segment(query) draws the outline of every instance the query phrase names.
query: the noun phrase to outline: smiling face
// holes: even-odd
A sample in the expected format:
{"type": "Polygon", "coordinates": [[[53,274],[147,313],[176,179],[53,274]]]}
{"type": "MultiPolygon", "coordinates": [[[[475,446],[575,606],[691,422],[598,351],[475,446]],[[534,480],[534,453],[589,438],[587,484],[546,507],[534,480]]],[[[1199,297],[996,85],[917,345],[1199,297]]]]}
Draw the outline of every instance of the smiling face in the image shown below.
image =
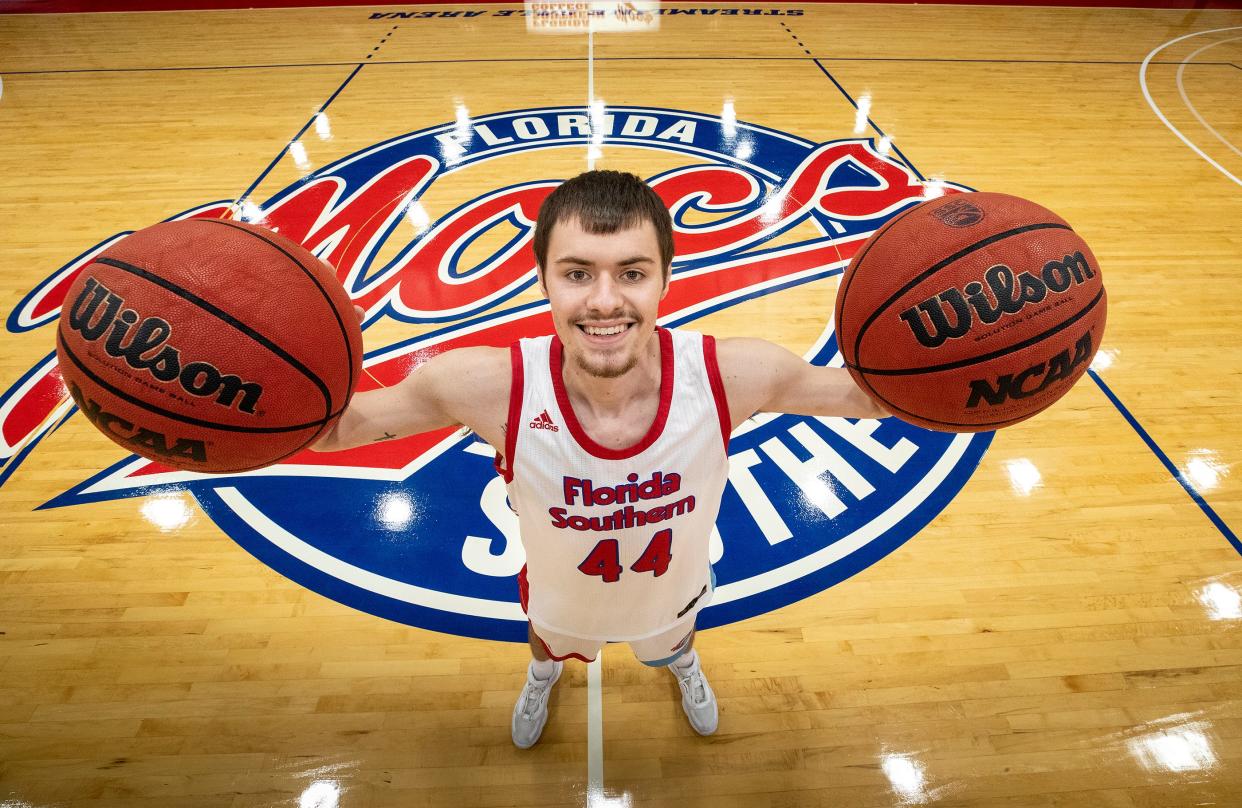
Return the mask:
{"type": "Polygon", "coordinates": [[[558,221],[549,235],[546,263],[541,273],[541,288],[550,301],[556,332],[564,346],[566,359],[593,377],[619,378],[637,365],[654,333],[658,306],[668,289],[666,269],[661,262],[661,254],[655,228],[650,221],[605,234],[586,232],[575,217],[558,221]]]}

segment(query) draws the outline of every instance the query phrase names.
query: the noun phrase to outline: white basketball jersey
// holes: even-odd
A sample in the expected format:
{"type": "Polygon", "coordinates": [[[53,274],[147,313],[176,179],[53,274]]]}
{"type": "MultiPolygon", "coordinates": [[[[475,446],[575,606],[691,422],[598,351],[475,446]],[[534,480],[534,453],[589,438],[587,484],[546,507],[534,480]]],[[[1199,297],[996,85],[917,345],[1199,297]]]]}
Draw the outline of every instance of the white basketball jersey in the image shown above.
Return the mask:
{"type": "Polygon", "coordinates": [[[503,467],[497,464],[507,483],[510,503],[519,516],[521,539],[528,557],[522,596],[531,621],[556,632],[577,637],[618,641],[640,640],[666,631],[683,617],[702,608],[710,597],[709,541],[726,479],[729,415],[715,357],[714,339],[694,332],[657,329],[662,367],[659,411],[646,436],[629,448],[614,450],[599,445],[585,433],[573,411],[561,377],[562,344],[555,336],[525,339],[512,347],[513,378],[503,467]]]}

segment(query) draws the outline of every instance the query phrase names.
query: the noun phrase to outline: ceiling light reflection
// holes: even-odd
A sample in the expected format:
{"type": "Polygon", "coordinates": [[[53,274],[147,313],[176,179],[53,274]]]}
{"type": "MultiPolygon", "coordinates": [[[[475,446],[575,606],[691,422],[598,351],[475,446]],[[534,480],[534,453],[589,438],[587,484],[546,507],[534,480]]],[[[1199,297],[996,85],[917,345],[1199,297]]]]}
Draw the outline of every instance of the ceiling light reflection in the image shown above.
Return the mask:
{"type": "Polygon", "coordinates": [[[748,137],[738,141],[734,151],[734,155],[738,160],[747,161],[754,155],[754,142],[748,137]]]}
{"type": "Polygon", "coordinates": [[[248,197],[239,201],[237,207],[240,212],[240,219],[247,222],[254,223],[260,222],[265,216],[265,212],[248,197]]]}
{"type": "Polygon", "coordinates": [[[296,165],[300,170],[307,171],[311,170],[311,164],[308,158],[307,152],[304,144],[300,140],[295,140],[290,143],[289,152],[293,159],[296,165]]]}
{"type": "Polygon", "coordinates": [[[190,522],[193,512],[186,500],[186,495],[181,493],[167,493],[146,498],[140,509],[143,517],[164,532],[168,532],[182,528],[190,522]]]}
{"type": "Polygon", "coordinates": [[[771,227],[781,220],[785,208],[786,197],[783,193],[778,191],[770,196],[768,198],[761,207],[759,219],[761,223],[766,227],[771,227]]]}
{"type": "Polygon", "coordinates": [[[1099,349],[1089,367],[1096,372],[1106,370],[1114,364],[1118,353],[1116,350],[1111,350],[1099,349]]]}
{"type": "Polygon", "coordinates": [[[1219,483],[1220,478],[1229,475],[1229,465],[1221,462],[1217,453],[1208,449],[1199,449],[1191,452],[1183,470],[1185,474],[1196,486],[1199,490],[1204,491],[1216,488],[1219,483]]]}
{"type": "Polygon", "coordinates": [[[919,763],[905,755],[883,755],[881,762],[882,769],[888,778],[895,793],[906,803],[919,803],[926,800],[924,767],[919,763]]]}
{"type": "Polygon", "coordinates": [[[858,100],[854,130],[854,134],[861,134],[866,130],[872,103],[872,97],[870,93],[864,93],[859,96],[858,100]]]}
{"type": "Polygon", "coordinates": [[[340,785],[334,781],[321,781],[313,782],[301,795],[299,802],[299,808],[338,808],[340,793],[340,785]]]}
{"type": "Polygon", "coordinates": [[[470,145],[473,135],[472,121],[467,107],[460,101],[455,101],[455,117],[454,132],[459,143],[467,147],[470,145]]]}
{"type": "Polygon", "coordinates": [[[473,126],[468,110],[460,100],[454,99],[454,123],[451,129],[435,136],[440,146],[441,158],[446,165],[452,166],[457,164],[468,153],[474,132],[473,126]]]}
{"type": "Polygon", "coordinates": [[[723,133],[724,137],[728,140],[733,140],[736,136],[737,132],[734,102],[732,98],[726,98],[723,104],[721,116],[723,133]]]}
{"type": "Polygon", "coordinates": [[[1210,742],[1203,731],[1208,725],[1204,722],[1196,722],[1170,730],[1153,732],[1128,741],[1131,754],[1145,769],[1153,771],[1185,772],[1215,768],[1217,759],[1210,742]]]}
{"type": "Polygon", "coordinates": [[[378,520],[387,528],[391,530],[403,530],[409,527],[413,520],[415,510],[413,501],[408,494],[403,491],[395,491],[384,494],[378,501],[375,513],[378,520]]]}
{"type": "Polygon", "coordinates": [[[601,99],[595,99],[590,102],[588,110],[589,122],[589,127],[592,134],[591,143],[597,146],[602,145],[606,130],[606,107],[605,102],[601,99]]]}
{"type": "Polygon", "coordinates": [[[431,222],[430,216],[420,202],[414,202],[406,209],[406,217],[415,230],[417,236],[422,235],[428,228],[431,222]]]}
{"type": "Polygon", "coordinates": [[[332,133],[329,119],[326,113],[322,112],[318,112],[315,117],[314,124],[316,132],[320,139],[326,141],[332,139],[332,133]]]}
{"type": "Polygon", "coordinates": [[[945,181],[941,178],[932,177],[923,182],[924,188],[923,195],[924,199],[931,199],[938,198],[944,195],[945,181]]]}
{"type": "Polygon", "coordinates": [[[587,808],[631,808],[631,795],[627,793],[616,795],[608,795],[599,787],[588,788],[586,804],[587,808]]]}
{"type": "Polygon", "coordinates": [[[839,514],[843,509],[842,503],[831,485],[819,477],[808,474],[795,481],[807,501],[825,514],[831,517],[839,514]]]}
{"type": "Polygon", "coordinates": [[[1016,493],[1022,496],[1029,496],[1033,490],[1042,486],[1042,478],[1040,472],[1029,459],[1021,458],[1008,461],[1004,463],[1011,479],[1011,486],[1016,493]]]}
{"type": "Polygon", "coordinates": [[[1231,619],[1242,619],[1242,594],[1226,584],[1219,582],[1214,582],[1201,589],[1198,593],[1198,599],[1206,608],[1209,618],[1216,620],[1231,619]]]}

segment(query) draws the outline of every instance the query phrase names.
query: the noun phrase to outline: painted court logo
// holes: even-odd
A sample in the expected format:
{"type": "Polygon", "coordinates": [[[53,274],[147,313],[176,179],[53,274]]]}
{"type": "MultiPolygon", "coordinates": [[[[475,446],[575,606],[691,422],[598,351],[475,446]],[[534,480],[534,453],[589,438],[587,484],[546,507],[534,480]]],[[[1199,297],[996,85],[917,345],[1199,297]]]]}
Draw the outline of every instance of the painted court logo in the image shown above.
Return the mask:
{"type": "MultiPolygon", "coordinates": [[[[493,180],[511,165],[580,165],[588,150],[606,154],[610,165],[660,165],[647,179],[668,206],[674,219],[677,256],[659,324],[690,327],[705,316],[839,274],[872,231],[929,194],[914,171],[862,138],[816,143],[774,130],[692,112],[641,107],[558,107],[505,112],[442,125],[381,142],[320,169],[265,201],[206,203],[175,218],[235,216],[278,230],[330,262],[369,325],[386,318],[407,323],[417,335],[391,345],[369,343],[361,389],[396,383],[430,356],[457,347],[504,344],[554,330],[547,304],[528,293],[536,279],[530,240],[539,205],[565,176],[538,176],[498,188],[493,180]],[[493,189],[453,203],[454,188],[493,189]]],[[[227,477],[184,474],[133,456],[105,469],[43,506],[60,507],[133,496],[194,499],[218,526],[253,555],[290,578],[342,603],[404,623],[463,635],[521,641],[526,634],[515,577],[526,560],[490,447],[461,431],[441,430],[332,454],[303,453],[274,468],[227,477]]],[[[957,435],[925,431],[902,423],[761,414],[741,427],[730,441],[728,481],[711,541],[717,587],[699,625],[709,628],[759,614],[821,591],[889,554],[930,521],[963,486],[991,439],[988,433],[957,435]]],[[[0,449],[11,470],[72,407],[49,354],[0,397],[0,449]]],[[[26,295],[7,319],[10,331],[35,330],[55,319],[75,274],[119,235],[83,253],[26,295]]],[[[840,364],[827,307],[821,336],[805,353],[814,364],[840,364]]],[[[544,414],[522,428],[560,429],[544,414]]],[[[942,183],[938,191],[952,195],[962,188],[942,183]]]]}

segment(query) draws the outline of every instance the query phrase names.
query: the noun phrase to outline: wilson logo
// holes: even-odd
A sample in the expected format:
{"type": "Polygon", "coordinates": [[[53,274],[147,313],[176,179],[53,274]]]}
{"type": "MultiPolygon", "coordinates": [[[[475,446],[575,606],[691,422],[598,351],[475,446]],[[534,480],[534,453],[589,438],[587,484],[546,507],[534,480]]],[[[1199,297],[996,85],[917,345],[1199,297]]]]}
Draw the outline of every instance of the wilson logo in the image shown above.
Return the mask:
{"type": "Polygon", "coordinates": [[[131,368],[148,371],[153,377],[162,382],[178,381],[184,392],[201,397],[214,396],[217,404],[231,408],[236,400],[238,411],[253,414],[264,389],[258,382],[244,382],[239,376],[221,373],[213,364],[198,361],[182,364],[181,352],[166,343],[172,335],[172,327],[167,321],[154,316],[141,319],[134,309],[124,308],[125,300],[94,278],[89,278],[70,309],[69,326],[90,343],[105,337],[104,349],[112,357],[123,359],[131,368]]]}
{"type": "Polygon", "coordinates": [[[962,289],[951,287],[901,312],[899,316],[909,327],[916,340],[925,347],[936,348],[948,341],[965,335],[971,328],[975,317],[985,324],[995,323],[1004,316],[1019,313],[1026,305],[1042,302],[1050,292],[1059,293],[1095,277],[1095,273],[1080,251],[1059,261],[1048,261],[1039,273],[1025,272],[1016,275],[1010,267],[1002,264],[994,265],[985,272],[984,282],[972,281],[962,289]],[[946,309],[952,312],[952,323],[946,309]]]}
{"type": "Polygon", "coordinates": [[[537,417],[530,422],[529,427],[535,429],[541,429],[555,432],[559,432],[559,426],[555,424],[545,410],[537,417]]]}
{"type": "Polygon", "coordinates": [[[85,397],[77,385],[71,383],[68,388],[72,398],[86,418],[98,428],[122,445],[130,447],[135,451],[153,454],[169,460],[207,462],[206,448],[203,441],[186,438],[175,438],[171,445],[167,435],[144,427],[138,426],[118,415],[105,411],[100,403],[85,397]]]}
{"type": "Polygon", "coordinates": [[[1045,362],[1040,362],[1016,374],[1005,374],[998,377],[994,385],[986,379],[977,379],[970,382],[970,393],[966,406],[973,409],[986,401],[987,406],[994,407],[1002,404],[1009,400],[1027,398],[1041,392],[1057,381],[1076,378],[1080,373],[1079,368],[1088,363],[1094,353],[1092,336],[1089,330],[1078,341],[1073,348],[1064,350],[1045,362]]]}

